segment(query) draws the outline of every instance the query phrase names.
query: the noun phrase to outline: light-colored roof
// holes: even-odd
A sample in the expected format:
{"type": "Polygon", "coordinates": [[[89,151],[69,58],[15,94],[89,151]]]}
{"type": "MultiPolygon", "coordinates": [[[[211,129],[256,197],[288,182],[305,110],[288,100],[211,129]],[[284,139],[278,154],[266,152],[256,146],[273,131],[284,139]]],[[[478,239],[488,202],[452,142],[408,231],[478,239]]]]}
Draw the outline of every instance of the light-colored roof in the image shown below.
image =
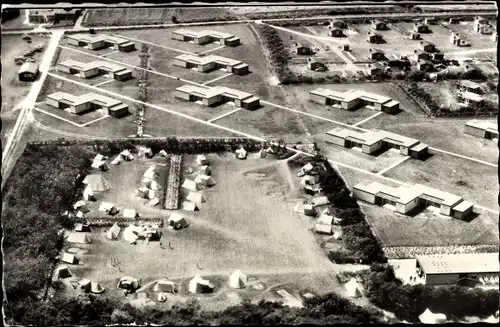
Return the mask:
{"type": "Polygon", "coordinates": [[[68,102],[76,106],[84,104],[89,102],[96,103],[103,106],[109,107],[121,104],[122,102],[118,100],[111,98],[95,93],[88,93],[83,95],[77,96],[64,92],[57,92],[46,96],[49,98],[53,99],[57,101],[61,101],[68,102]]]}
{"type": "Polygon", "coordinates": [[[194,85],[183,85],[175,90],[179,91],[199,96],[205,98],[212,98],[217,96],[222,95],[229,98],[238,99],[242,100],[253,96],[252,94],[242,91],[222,86],[217,86],[209,88],[202,87],[194,85]]]}
{"type": "Polygon", "coordinates": [[[373,129],[366,132],[361,132],[350,130],[346,128],[336,128],[329,131],[326,134],[338,137],[354,139],[358,142],[368,145],[372,145],[378,142],[383,141],[394,144],[397,144],[406,147],[412,147],[419,144],[419,140],[408,137],[381,130],[377,130],[373,129]]]}
{"type": "Polygon", "coordinates": [[[36,74],[38,70],[38,64],[31,62],[26,62],[22,64],[19,70],[19,73],[29,73],[36,74]]]}
{"type": "Polygon", "coordinates": [[[86,71],[91,70],[96,68],[110,72],[118,72],[122,70],[127,70],[127,67],[112,62],[102,61],[82,62],[70,59],[62,62],[58,63],[59,66],[64,66],[68,67],[82,71],[86,71]]]}
{"type": "Polygon", "coordinates": [[[415,257],[426,274],[462,273],[500,273],[499,252],[496,253],[461,254],[433,255],[419,256],[415,257]]]}
{"type": "Polygon", "coordinates": [[[432,198],[434,201],[444,205],[452,207],[462,201],[464,198],[442,191],[438,190],[419,184],[405,184],[398,187],[392,187],[376,182],[371,182],[367,183],[360,183],[354,186],[354,188],[371,194],[384,193],[394,198],[397,203],[406,204],[412,201],[416,198],[426,197],[427,198],[432,198]]]}
{"type": "Polygon", "coordinates": [[[475,89],[480,88],[482,88],[480,84],[469,80],[461,80],[457,83],[459,84],[466,87],[475,89]]]}
{"type": "Polygon", "coordinates": [[[466,91],[464,92],[463,92],[462,96],[467,99],[472,100],[476,102],[480,102],[484,100],[484,97],[478,94],[472,92],[466,91]]]}
{"type": "Polygon", "coordinates": [[[476,120],[472,120],[468,122],[467,121],[466,126],[472,127],[484,130],[493,132],[498,133],[498,125],[497,123],[493,121],[476,120]]]}
{"type": "Polygon", "coordinates": [[[235,37],[233,34],[227,33],[211,30],[205,30],[199,31],[183,29],[180,29],[173,32],[173,33],[187,36],[200,38],[201,37],[209,36],[217,38],[221,38],[226,39],[230,38],[235,37]]]}
{"type": "Polygon", "coordinates": [[[80,34],[70,34],[66,37],[73,39],[86,42],[89,43],[94,43],[103,41],[106,42],[114,44],[122,44],[129,43],[131,42],[127,39],[112,35],[104,34],[97,34],[93,35],[89,34],[82,34],[78,33],[80,34]]]}
{"type": "Polygon", "coordinates": [[[427,324],[445,323],[446,321],[446,315],[445,315],[441,313],[434,313],[427,308],[420,316],[419,314],[419,319],[422,323],[427,324]]]}
{"type": "Polygon", "coordinates": [[[176,57],[175,58],[175,59],[182,60],[188,62],[194,63],[200,65],[204,65],[209,64],[214,62],[220,64],[234,66],[241,64],[242,64],[242,61],[215,55],[199,56],[188,54],[182,54],[176,57]]]}
{"type": "Polygon", "coordinates": [[[332,228],[331,224],[327,225],[327,224],[316,223],[318,224],[315,224],[315,231],[321,233],[332,234],[332,228]]]}
{"type": "Polygon", "coordinates": [[[310,93],[322,96],[336,100],[346,102],[350,102],[359,99],[372,102],[383,104],[390,101],[396,101],[386,96],[381,95],[367,92],[358,90],[350,90],[345,92],[341,92],[323,88],[318,88],[310,91],[310,93]]]}
{"type": "Polygon", "coordinates": [[[474,206],[474,203],[473,203],[469,201],[462,201],[457,205],[453,207],[453,210],[460,212],[463,212],[474,206]]]}

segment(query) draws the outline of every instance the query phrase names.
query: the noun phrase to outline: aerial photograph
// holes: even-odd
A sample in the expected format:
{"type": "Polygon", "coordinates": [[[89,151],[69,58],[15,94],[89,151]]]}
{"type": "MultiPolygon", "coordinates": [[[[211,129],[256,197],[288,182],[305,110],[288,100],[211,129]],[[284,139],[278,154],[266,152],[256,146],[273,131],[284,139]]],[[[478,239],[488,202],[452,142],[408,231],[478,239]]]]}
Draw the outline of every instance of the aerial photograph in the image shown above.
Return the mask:
{"type": "Polygon", "coordinates": [[[389,1],[130,3],[12,3],[1,7],[2,258],[3,324],[13,326],[158,325],[392,324],[499,323],[499,137],[498,126],[497,5],[495,1],[389,1]]]}

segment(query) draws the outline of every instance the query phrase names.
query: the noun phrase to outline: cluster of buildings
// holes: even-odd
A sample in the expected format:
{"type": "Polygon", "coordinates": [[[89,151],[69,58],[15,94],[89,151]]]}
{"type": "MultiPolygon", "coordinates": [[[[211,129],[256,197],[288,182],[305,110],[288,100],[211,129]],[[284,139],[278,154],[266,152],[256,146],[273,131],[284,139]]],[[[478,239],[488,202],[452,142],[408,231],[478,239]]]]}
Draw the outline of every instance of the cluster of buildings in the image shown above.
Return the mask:
{"type": "Polygon", "coordinates": [[[201,45],[211,43],[213,42],[228,46],[236,46],[240,44],[240,38],[232,34],[217,31],[209,30],[198,31],[182,29],[172,32],[172,39],[187,42],[192,42],[201,45]]]}
{"type": "Polygon", "coordinates": [[[461,197],[442,191],[418,184],[405,184],[398,187],[392,187],[376,182],[363,182],[353,186],[353,193],[354,197],[369,203],[391,208],[395,211],[402,214],[407,214],[416,210],[431,206],[439,208],[440,214],[460,219],[467,218],[473,211],[474,203],[466,201],[461,197]]]}
{"type": "Polygon", "coordinates": [[[474,32],[482,34],[492,34],[494,29],[490,21],[482,17],[479,16],[475,18],[473,25],[474,32]]]}
{"type": "Polygon", "coordinates": [[[479,106],[485,103],[484,97],[485,91],[482,85],[478,83],[468,80],[460,80],[457,84],[457,94],[459,99],[463,101],[466,105],[471,106],[479,106]]]}
{"type": "Polygon", "coordinates": [[[57,92],[47,96],[45,100],[46,104],[60,109],[65,109],[74,114],[80,114],[92,110],[101,109],[104,114],[119,118],[128,115],[129,111],[129,106],[121,101],[98,94],[94,93],[88,93],[83,95],[77,96],[63,92],[57,92]]]}
{"type": "Polygon", "coordinates": [[[200,101],[204,106],[212,106],[227,102],[234,102],[235,106],[247,109],[256,109],[260,107],[260,99],[249,93],[222,86],[210,87],[202,87],[194,85],[185,85],[176,89],[175,93],[175,97],[194,102],[200,101]]]}
{"type": "Polygon", "coordinates": [[[401,155],[410,156],[419,159],[425,159],[428,155],[428,145],[423,143],[418,140],[389,132],[381,130],[370,130],[366,132],[360,132],[343,128],[336,128],[326,133],[330,136],[329,143],[349,148],[358,147],[366,154],[372,154],[389,149],[398,149],[401,155]]]}
{"type": "Polygon", "coordinates": [[[434,63],[441,63],[444,59],[444,54],[438,50],[434,44],[430,42],[426,41],[420,41],[419,48],[414,50],[413,59],[416,63],[418,71],[434,71],[434,63]]]}
{"type": "Polygon", "coordinates": [[[127,39],[117,36],[105,34],[68,34],[67,37],[67,43],[71,45],[82,47],[87,47],[91,50],[97,50],[112,47],[116,50],[123,52],[129,52],[135,50],[135,44],[127,39]]]}
{"type": "Polygon", "coordinates": [[[330,20],[328,28],[329,30],[329,35],[333,37],[342,37],[346,35],[344,33],[343,30],[349,27],[347,25],[344,21],[338,20],[330,20]]]}
{"type": "Polygon", "coordinates": [[[28,11],[28,19],[29,23],[34,24],[48,24],[53,23],[57,24],[65,21],[73,23],[75,22],[80,14],[81,10],[79,9],[73,9],[69,10],[57,8],[55,9],[36,9],[28,11]]]}
{"type": "Polygon", "coordinates": [[[195,69],[200,72],[207,72],[218,69],[222,69],[230,73],[238,75],[244,75],[249,73],[249,65],[239,60],[232,59],[219,56],[215,55],[201,56],[197,56],[189,54],[183,54],[174,58],[174,65],[191,69],[195,69]]]}
{"type": "Polygon", "coordinates": [[[73,75],[78,74],[82,78],[90,78],[101,75],[105,74],[109,74],[114,79],[120,81],[124,81],[132,78],[132,71],[123,66],[111,62],[105,61],[95,61],[87,63],[81,62],[74,60],[67,60],[62,62],[58,63],[57,70],[65,73],[73,75]]]}
{"type": "Polygon", "coordinates": [[[395,113],[399,112],[400,103],[388,97],[357,90],[351,90],[344,92],[340,92],[322,88],[309,91],[310,100],[323,105],[331,106],[347,110],[354,110],[358,108],[365,107],[371,109],[388,113],[395,113]]]}

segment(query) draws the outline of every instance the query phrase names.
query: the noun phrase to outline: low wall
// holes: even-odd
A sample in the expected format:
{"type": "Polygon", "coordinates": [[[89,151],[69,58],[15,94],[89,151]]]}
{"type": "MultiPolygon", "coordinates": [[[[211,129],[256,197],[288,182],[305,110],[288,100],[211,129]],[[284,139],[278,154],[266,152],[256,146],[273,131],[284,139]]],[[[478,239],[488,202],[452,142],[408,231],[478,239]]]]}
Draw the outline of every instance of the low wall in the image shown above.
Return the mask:
{"type": "Polygon", "coordinates": [[[126,227],[132,224],[140,224],[138,225],[147,224],[158,224],[161,228],[164,222],[163,218],[140,218],[136,219],[128,218],[115,218],[109,217],[111,218],[76,218],[75,223],[83,223],[88,225],[91,227],[100,227],[111,226],[116,223],[121,227],[126,227]]]}

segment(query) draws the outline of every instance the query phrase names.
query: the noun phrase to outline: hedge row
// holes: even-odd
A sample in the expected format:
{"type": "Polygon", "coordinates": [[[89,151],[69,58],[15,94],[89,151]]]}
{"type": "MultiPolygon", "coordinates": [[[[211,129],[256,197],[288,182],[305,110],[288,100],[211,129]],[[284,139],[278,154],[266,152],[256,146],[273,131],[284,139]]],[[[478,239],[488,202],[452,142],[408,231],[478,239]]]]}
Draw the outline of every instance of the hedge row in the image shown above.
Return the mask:
{"type": "Polygon", "coordinates": [[[130,226],[128,225],[132,224],[137,224],[141,225],[148,224],[157,224],[161,227],[164,222],[162,218],[151,218],[143,217],[134,219],[132,218],[113,218],[108,218],[74,218],[75,223],[81,223],[86,224],[91,227],[100,227],[111,226],[115,223],[122,227],[130,226]]]}
{"type": "Polygon", "coordinates": [[[384,251],[388,258],[393,259],[399,259],[414,258],[418,255],[450,254],[480,253],[490,253],[498,251],[498,244],[494,245],[461,245],[439,246],[418,246],[384,247],[384,251]]]}
{"type": "Polygon", "coordinates": [[[180,183],[182,171],[181,172],[182,162],[182,156],[178,155],[170,155],[170,166],[168,178],[164,187],[165,191],[164,199],[164,203],[163,208],[170,210],[175,210],[179,208],[179,195],[180,183]]]}

